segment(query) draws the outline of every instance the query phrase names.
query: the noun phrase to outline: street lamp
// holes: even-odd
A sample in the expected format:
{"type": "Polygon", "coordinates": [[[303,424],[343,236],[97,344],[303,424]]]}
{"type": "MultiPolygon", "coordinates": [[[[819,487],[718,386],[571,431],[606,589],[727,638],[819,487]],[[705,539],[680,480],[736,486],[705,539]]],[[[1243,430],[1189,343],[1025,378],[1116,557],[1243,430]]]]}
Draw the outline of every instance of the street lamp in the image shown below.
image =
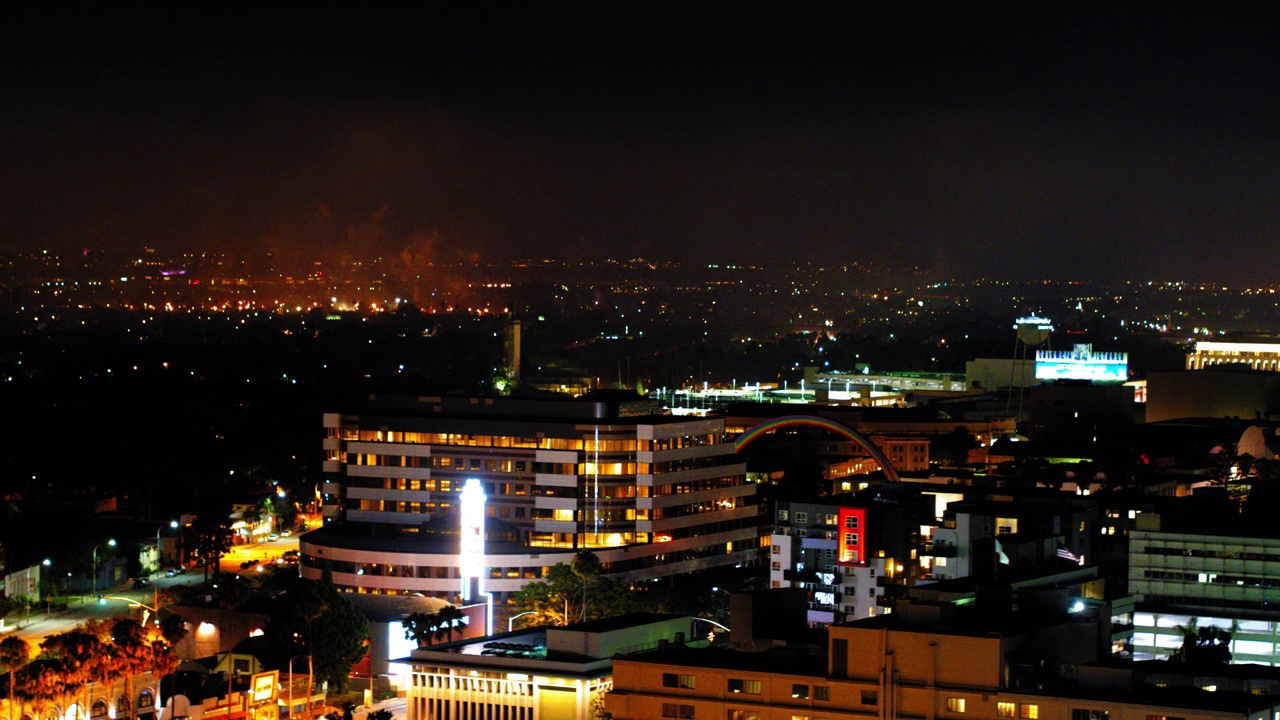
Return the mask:
{"type": "MultiPolygon", "coordinates": [[[[94,545],[92,556],[93,577],[92,581],[93,595],[97,595],[96,590],[98,575],[97,553],[100,545],[94,545]]],[[[109,546],[114,547],[117,542],[113,539],[109,539],[107,543],[109,546]]]]}
{"type": "Polygon", "coordinates": [[[150,611],[155,614],[158,622],[159,618],[158,611],[158,605],[154,607],[147,605],[136,599],[126,597],[105,595],[100,595],[97,599],[98,604],[105,605],[107,600],[115,600],[128,602],[131,608],[142,608],[150,611]]]}
{"type": "Polygon", "coordinates": [[[520,617],[533,614],[537,614],[537,611],[528,611],[520,613],[509,618],[508,623],[509,626],[508,631],[511,632],[513,631],[513,626],[514,620],[520,617]]]}
{"type": "Polygon", "coordinates": [[[313,662],[311,654],[295,656],[289,660],[289,720],[294,720],[293,712],[294,704],[293,689],[294,691],[294,678],[293,665],[296,660],[305,657],[308,661],[308,681],[306,703],[306,717],[311,718],[311,702],[313,678],[313,662]]]}
{"type": "MultiPolygon", "coordinates": [[[[156,535],[156,570],[159,571],[162,563],[161,541],[160,536],[163,525],[162,525],[157,528],[156,535]]],[[[179,527],[179,523],[175,520],[170,520],[169,527],[175,529],[179,527]]]]}

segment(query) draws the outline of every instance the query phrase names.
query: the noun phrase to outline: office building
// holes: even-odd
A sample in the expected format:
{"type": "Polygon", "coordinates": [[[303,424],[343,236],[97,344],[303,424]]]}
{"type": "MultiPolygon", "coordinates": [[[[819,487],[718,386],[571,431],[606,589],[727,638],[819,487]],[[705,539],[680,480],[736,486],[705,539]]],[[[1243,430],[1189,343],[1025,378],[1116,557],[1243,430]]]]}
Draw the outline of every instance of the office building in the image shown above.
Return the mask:
{"type": "Polygon", "coordinates": [[[1167,658],[1182,645],[1183,628],[1216,626],[1231,632],[1232,663],[1280,664],[1280,556],[1280,539],[1135,529],[1129,536],[1129,592],[1141,598],[1133,615],[1133,657],[1138,660],[1167,658]]]}
{"type": "Polygon", "coordinates": [[[337,586],[356,592],[419,593],[456,602],[462,592],[460,490],[473,478],[483,490],[484,551],[475,561],[483,588],[500,605],[525,583],[542,577],[545,569],[583,550],[595,551],[610,577],[634,582],[758,560],[761,533],[754,485],[747,482],[733,443],[726,441],[723,419],[664,416],[658,404],[640,399],[615,400],[373,396],[360,414],[325,414],[324,527],[301,537],[301,574],[314,578],[329,570],[337,586]]]}

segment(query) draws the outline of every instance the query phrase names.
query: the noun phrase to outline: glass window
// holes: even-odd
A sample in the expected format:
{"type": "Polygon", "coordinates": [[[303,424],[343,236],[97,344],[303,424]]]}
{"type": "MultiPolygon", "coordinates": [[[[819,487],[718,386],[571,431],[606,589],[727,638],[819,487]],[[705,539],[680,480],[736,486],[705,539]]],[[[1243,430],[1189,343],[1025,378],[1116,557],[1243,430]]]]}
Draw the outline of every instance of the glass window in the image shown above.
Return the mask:
{"type": "Polygon", "coordinates": [[[727,691],[731,693],[757,695],[761,694],[761,681],[757,680],[730,678],[727,682],[727,691]]]}
{"type": "Polygon", "coordinates": [[[997,702],[997,717],[1013,717],[1016,709],[1016,703],[1010,702],[997,702]]]}
{"type": "Polygon", "coordinates": [[[806,684],[793,684],[792,689],[792,698],[799,699],[807,699],[810,697],[809,686],[806,684]]]}
{"type": "Polygon", "coordinates": [[[820,701],[830,701],[830,686],[813,686],[813,699],[820,701]]]}
{"type": "Polygon", "coordinates": [[[798,524],[803,524],[807,523],[807,512],[796,512],[794,521],[798,524]]]}
{"type": "Polygon", "coordinates": [[[687,674],[663,673],[663,687],[690,689],[694,689],[696,684],[695,676],[687,674]]]}
{"type": "Polygon", "coordinates": [[[662,716],[666,718],[676,718],[688,720],[694,718],[694,707],[690,705],[685,705],[673,703],[663,703],[662,710],[662,716]]]}
{"type": "Polygon", "coordinates": [[[947,711],[953,713],[965,713],[966,699],[958,697],[948,697],[946,703],[947,711]]]}
{"type": "Polygon", "coordinates": [[[1038,720],[1039,716],[1039,709],[1038,704],[1022,704],[1020,708],[1020,717],[1029,720],[1038,720]]]}
{"type": "Polygon", "coordinates": [[[726,714],[726,720],[761,720],[761,716],[758,710],[729,709],[726,714]]]}
{"type": "Polygon", "coordinates": [[[846,529],[858,529],[858,525],[859,517],[850,515],[845,517],[844,525],[846,529]]]}
{"type": "Polygon", "coordinates": [[[861,703],[864,705],[875,705],[878,701],[878,690],[869,690],[865,689],[861,691],[861,703]]]}

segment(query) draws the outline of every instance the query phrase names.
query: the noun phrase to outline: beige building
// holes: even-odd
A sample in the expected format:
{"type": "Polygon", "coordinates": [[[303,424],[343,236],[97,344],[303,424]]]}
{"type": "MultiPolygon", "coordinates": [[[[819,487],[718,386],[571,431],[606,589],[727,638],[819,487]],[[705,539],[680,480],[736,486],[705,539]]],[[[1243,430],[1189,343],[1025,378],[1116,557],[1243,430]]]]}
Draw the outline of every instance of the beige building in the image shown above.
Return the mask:
{"type": "MultiPolygon", "coordinates": [[[[114,720],[154,720],[159,714],[159,679],[146,672],[127,679],[122,678],[109,684],[95,682],[73,693],[45,701],[18,700],[15,706],[7,696],[0,704],[0,717],[22,720],[114,720]]],[[[7,695],[9,688],[6,675],[0,692],[7,695]]]]}
{"type": "MultiPolygon", "coordinates": [[[[616,720],[680,719],[685,720],[860,720],[902,718],[929,720],[965,720],[969,718],[1014,718],[1032,720],[1271,720],[1279,709],[1274,698],[1241,692],[1191,693],[1148,685],[1124,687],[1105,672],[1093,673],[1082,667],[1080,684],[1067,694],[1015,685],[1027,671],[1009,660],[1026,649],[1027,635],[997,633],[966,635],[893,629],[879,619],[829,627],[826,657],[795,652],[742,653],[718,648],[703,650],[671,648],[614,660],[613,690],[606,698],[606,707],[616,720]]],[[[1071,664],[1071,638],[1064,633],[1061,645],[1066,655],[1045,658],[1050,665],[1071,664]]]]}
{"type": "Polygon", "coordinates": [[[1195,350],[1187,355],[1186,370],[1201,370],[1220,365],[1245,365],[1254,370],[1280,371],[1280,342],[1231,342],[1201,341],[1196,343],[1195,350]]]}

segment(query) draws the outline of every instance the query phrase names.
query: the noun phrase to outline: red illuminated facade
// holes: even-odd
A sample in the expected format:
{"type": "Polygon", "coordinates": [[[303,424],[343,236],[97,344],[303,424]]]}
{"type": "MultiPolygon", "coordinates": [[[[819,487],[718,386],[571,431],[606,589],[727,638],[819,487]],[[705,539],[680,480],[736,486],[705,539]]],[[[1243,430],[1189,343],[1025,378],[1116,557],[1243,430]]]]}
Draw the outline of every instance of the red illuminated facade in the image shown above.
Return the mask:
{"type": "Polygon", "coordinates": [[[856,565],[861,566],[866,566],[866,546],[865,542],[866,512],[865,508],[841,507],[838,511],[838,529],[837,535],[838,551],[838,564],[844,566],[856,565]]]}

